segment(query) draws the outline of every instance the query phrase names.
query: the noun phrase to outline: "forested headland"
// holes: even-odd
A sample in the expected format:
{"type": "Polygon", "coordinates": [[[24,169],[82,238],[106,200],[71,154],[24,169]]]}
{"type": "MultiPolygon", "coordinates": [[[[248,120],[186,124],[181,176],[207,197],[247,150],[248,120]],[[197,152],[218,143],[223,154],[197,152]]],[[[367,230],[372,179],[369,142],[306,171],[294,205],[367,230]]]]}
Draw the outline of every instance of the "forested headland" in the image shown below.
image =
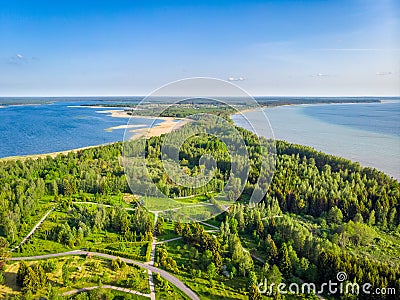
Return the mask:
{"type": "MultiPolygon", "coordinates": [[[[361,167],[358,163],[319,152],[311,148],[276,140],[276,169],[266,195],[259,204],[247,204],[260,174],[261,160],[258,137],[246,130],[238,128],[248,149],[251,168],[244,189],[235,204],[227,211],[208,222],[220,230],[211,233],[208,227],[199,223],[185,224],[160,218],[154,228],[153,215],[140,205],[141,197],[131,194],[120,159],[122,154],[122,142],[56,156],[34,159],[0,161],[0,262],[11,256],[27,256],[41,253],[44,244],[49,253],[84,247],[145,261],[149,254],[149,244],[155,231],[161,236],[183,238],[178,241],[157,246],[156,261],[157,265],[177,275],[201,295],[212,298],[220,289],[233,290],[252,299],[261,299],[255,286],[266,278],[277,283],[302,280],[319,284],[336,279],[337,272],[346,272],[349,281],[368,282],[375,287],[395,288],[400,292],[400,183],[376,169],[361,167]],[[13,252],[7,252],[19,243],[45,212],[54,207],[54,211],[30,241],[13,252]],[[226,287],[213,288],[219,282],[226,287]],[[190,278],[200,278],[194,284],[190,278]]],[[[208,153],[215,157],[217,170],[209,185],[197,188],[188,188],[177,185],[162,172],[161,151],[163,136],[150,138],[146,142],[147,167],[154,183],[169,197],[174,198],[193,196],[196,201],[212,201],[213,194],[220,192],[228,180],[230,165],[227,151],[218,139],[202,136],[192,137],[179,150],[181,167],[191,176],[198,174],[200,157],[208,153]]],[[[40,294],[48,287],[39,282],[26,287],[20,277],[19,283],[25,293],[40,294]]],[[[391,295],[363,295],[364,299],[396,299],[391,295]]],[[[50,268],[39,265],[29,270],[44,275],[50,268]]],[[[273,298],[285,298],[274,290],[273,298]]],[[[139,184],[142,170],[137,169],[137,179],[139,184]]],[[[158,278],[159,285],[167,284],[158,278]]]]}

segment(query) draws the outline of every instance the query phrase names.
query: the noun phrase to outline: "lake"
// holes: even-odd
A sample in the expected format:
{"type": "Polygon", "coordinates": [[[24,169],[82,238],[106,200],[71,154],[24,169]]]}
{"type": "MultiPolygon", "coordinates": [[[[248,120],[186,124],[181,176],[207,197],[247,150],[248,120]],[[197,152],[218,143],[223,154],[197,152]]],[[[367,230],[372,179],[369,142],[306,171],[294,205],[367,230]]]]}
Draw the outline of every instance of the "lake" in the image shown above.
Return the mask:
{"type": "MultiPolygon", "coordinates": [[[[379,103],[337,104],[281,106],[264,110],[270,122],[275,138],[291,142],[310,146],[320,151],[358,161],[361,165],[374,167],[400,180],[400,100],[390,100],[379,103]]],[[[265,121],[256,113],[248,112],[244,115],[256,129],[265,126],[265,121]]],[[[242,115],[233,115],[234,124],[250,129],[242,115]]]]}

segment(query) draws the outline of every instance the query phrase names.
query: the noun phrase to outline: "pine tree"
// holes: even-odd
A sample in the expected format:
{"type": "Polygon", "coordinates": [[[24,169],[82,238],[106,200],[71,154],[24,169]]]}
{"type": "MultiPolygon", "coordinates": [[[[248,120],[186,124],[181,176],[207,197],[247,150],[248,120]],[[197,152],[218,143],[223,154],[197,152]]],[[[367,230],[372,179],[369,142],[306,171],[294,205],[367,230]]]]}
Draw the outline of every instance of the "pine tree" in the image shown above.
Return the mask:
{"type": "Polygon", "coordinates": [[[250,287],[249,285],[248,295],[248,299],[251,300],[261,300],[262,298],[262,297],[257,285],[251,285],[250,287]]]}
{"type": "Polygon", "coordinates": [[[268,235],[267,240],[268,253],[267,257],[270,264],[273,265],[277,263],[278,261],[278,250],[276,245],[270,235],[268,235]]]}
{"type": "Polygon", "coordinates": [[[8,248],[9,246],[8,242],[5,237],[0,236],[0,263],[1,263],[6,260],[9,256],[8,248]]]}
{"type": "Polygon", "coordinates": [[[27,267],[25,276],[24,277],[22,287],[22,292],[25,293],[30,292],[34,294],[40,286],[40,281],[37,275],[31,267],[27,267]]]}
{"type": "Polygon", "coordinates": [[[18,284],[21,288],[23,286],[23,282],[27,271],[28,266],[25,261],[21,261],[19,265],[19,267],[17,273],[16,280],[17,286],[18,284]]]}
{"type": "Polygon", "coordinates": [[[286,243],[283,243],[279,253],[279,265],[286,279],[287,278],[290,276],[292,270],[292,266],[291,262],[289,258],[288,251],[286,243]]]}

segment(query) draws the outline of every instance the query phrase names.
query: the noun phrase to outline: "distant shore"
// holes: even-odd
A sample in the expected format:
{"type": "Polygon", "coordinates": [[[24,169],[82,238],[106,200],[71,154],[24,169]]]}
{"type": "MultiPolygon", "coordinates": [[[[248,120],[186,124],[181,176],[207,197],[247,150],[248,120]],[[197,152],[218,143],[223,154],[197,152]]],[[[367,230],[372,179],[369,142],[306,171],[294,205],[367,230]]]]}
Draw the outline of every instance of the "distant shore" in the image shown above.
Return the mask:
{"type": "Polygon", "coordinates": [[[326,105],[348,105],[369,104],[367,103],[375,104],[382,103],[386,100],[368,101],[363,101],[357,100],[359,101],[352,101],[330,102],[324,101],[313,103],[288,103],[276,105],[261,104],[257,107],[250,108],[241,110],[236,112],[236,113],[231,114],[231,116],[236,115],[243,114],[260,110],[262,111],[266,109],[273,109],[281,107],[293,107],[302,106],[307,107],[305,106],[326,105]]]}

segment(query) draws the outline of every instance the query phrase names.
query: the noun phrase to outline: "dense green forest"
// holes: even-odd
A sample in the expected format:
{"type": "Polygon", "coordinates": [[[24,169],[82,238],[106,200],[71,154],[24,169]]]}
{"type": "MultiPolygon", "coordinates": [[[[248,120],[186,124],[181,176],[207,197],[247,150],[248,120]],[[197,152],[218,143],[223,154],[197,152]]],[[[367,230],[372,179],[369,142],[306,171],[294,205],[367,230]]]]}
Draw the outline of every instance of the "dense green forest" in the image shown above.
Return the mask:
{"type": "MultiPolygon", "coordinates": [[[[199,223],[186,224],[178,222],[173,224],[173,234],[181,237],[191,262],[183,266],[168,246],[157,247],[156,262],[160,267],[177,274],[189,273],[193,276],[204,276],[214,282],[226,277],[245,281],[245,291],[251,299],[261,299],[256,285],[265,278],[278,282],[292,282],[296,280],[319,283],[335,280],[337,272],[346,272],[349,281],[369,282],[375,287],[391,287],[400,292],[400,183],[375,169],[361,167],[358,163],[318,152],[308,147],[277,141],[274,159],[275,173],[266,195],[260,204],[249,204],[248,200],[256,187],[262,164],[258,137],[246,130],[237,128],[246,144],[250,160],[249,175],[239,198],[230,209],[212,220],[220,228],[219,232],[209,232],[199,223]]],[[[135,195],[126,206],[130,210],[122,209],[115,204],[115,198],[121,199],[131,191],[126,181],[124,170],[121,166],[122,143],[109,145],[46,158],[0,161],[0,261],[11,255],[7,250],[18,244],[40,215],[53,205],[57,205],[56,216],[51,219],[53,225],[40,231],[40,238],[71,248],[79,246],[94,233],[105,232],[108,243],[119,242],[130,243],[150,241],[153,235],[153,224],[150,214],[139,205],[140,200],[135,195]],[[79,206],[74,202],[96,202],[104,205],[89,207],[79,206]]],[[[188,188],[176,184],[162,172],[161,151],[163,136],[150,138],[146,142],[147,167],[152,180],[163,193],[173,198],[204,194],[211,201],[214,193],[221,192],[228,180],[231,163],[227,149],[219,139],[199,134],[186,141],[179,150],[180,165],[192,177],[200,172],[199,159],[208,153],[216,160],[216,171],[211,181],[203,187],[188,188]]],[[[28,272],[41,279],[35,285],[45,285],[45,266],[39,265],[28,272]]],[[[153,183],[141,182],[143,169],[135,169],[136,182],[144,191],[155,187],[153,183]]],[[[396,299],[391,295],[363,295],[364,299],[396,299]]],[[[161,217],[156,225],[157,234],[163,234],[164,221],[161,217]]],[[[125,248],[112,249],[123,255],[125,248]]],[[[283,297],[274,290],[274,298],[283,297]]]]}

